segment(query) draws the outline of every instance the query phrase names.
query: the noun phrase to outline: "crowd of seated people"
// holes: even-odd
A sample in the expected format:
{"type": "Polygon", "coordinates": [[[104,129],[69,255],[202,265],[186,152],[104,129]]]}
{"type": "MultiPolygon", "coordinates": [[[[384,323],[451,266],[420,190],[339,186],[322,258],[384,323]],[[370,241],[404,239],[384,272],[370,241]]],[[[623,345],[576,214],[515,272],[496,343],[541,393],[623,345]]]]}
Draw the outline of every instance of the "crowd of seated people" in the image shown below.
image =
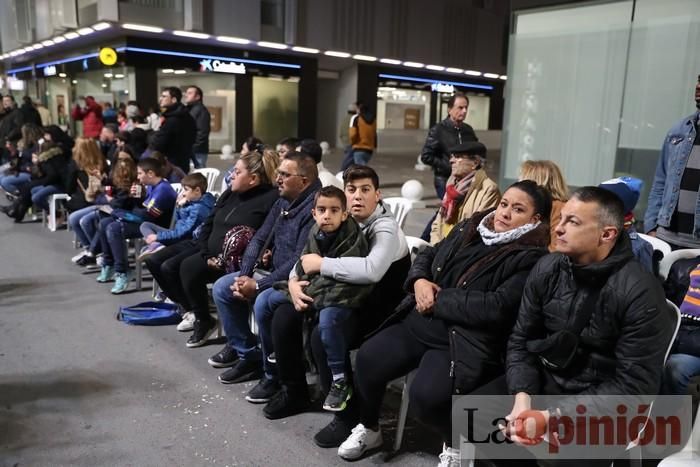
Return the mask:
{"type": "MultiPolygon", "coordinates": [[[[501,407],[508,424],[502,429],[517,445],[529,442],[516,427],[520,413],[538,409],[545,417],[566,412],[570,407],[538,407],[530,397],[536,394],[656,394],[661,391],[666,352],[672,335],[663,289],[651,272],[649,246],[634,232],[632,212],[642,190],[637,180],[621,177],[569,193],[559,167],[548,161],[529,161],[522,165],[520,180],[500,189],[483,171],[486,149],[479,143],[462,144],[451,152],[452,175],[432,226],[431,244],[419,250],[412,261],[404,234],[382,198],[379,176],[370,166],[352,165],[343,172],[342,188],[324,179],[321,148],[314,140],[287,138],[274,150],[251,136],[225,178],[227,189],[217,197],[207,191],[207,179],[168,162],[168,154],[143,145],[107,123],[96,138],[70,138],[56,126],[42,129],[25,123],[10,172],[3,173],[0,184],[15,201],[5,212],[20,222],[32,204],[44,209],[50,193],[70,193],[68,221],[83,249],[72,260],[80,266],[99,267],[97,282],[114,282],[111,293],[124,293],[130,280],[127,239],[144,238],[145,247],[138,253],[166,298],[177,304],[184,318],[177,329],[189,333],[186,347],[203,347],[218,328],[223,328],[227,343],[207,361],[222,371],[217,378],[223,384],[258,381],[245,395],[250,403],[263,404],[262,414],[273,421],[310,410],[312,403],[306,378],[309,352],[318,373],[324,408],[333,418],[313,436],[321,448],[337,448],[339,457],[353,461],[383,446],[380,411],[388,382],[416,371],[409,395],[415,417],[439,433],[444,443],[439,465],[458,465],[460,452],[453,442],[451,411],[453,395],[477,394],[512,395],[512,407],[501,407]],[[580,346],[560,368],[543,365],[563,353],[558,337],[567,322],[583,318],[580,346]],[[208,287],[211,283],[216,316],[211,314],[208,287]],[[183,185],[179,196],[170,185],[173,179],[183,185]],[[349,352],[357,349],[356,362],[352,366],[349,352]],[[251,312],[259,330],[251,330],[251,312]]],[[[678,340],[677,352],[697,353],[697,328],[687,325],[678,340]]],[[[683,308],[686,319],[698,321],[697,298],[691,294],[683,308]]],[[[682,393],[682,382],[665,380],[682,393]]],[[[523,456],[523,466],[535,462],[523,456]]]]}

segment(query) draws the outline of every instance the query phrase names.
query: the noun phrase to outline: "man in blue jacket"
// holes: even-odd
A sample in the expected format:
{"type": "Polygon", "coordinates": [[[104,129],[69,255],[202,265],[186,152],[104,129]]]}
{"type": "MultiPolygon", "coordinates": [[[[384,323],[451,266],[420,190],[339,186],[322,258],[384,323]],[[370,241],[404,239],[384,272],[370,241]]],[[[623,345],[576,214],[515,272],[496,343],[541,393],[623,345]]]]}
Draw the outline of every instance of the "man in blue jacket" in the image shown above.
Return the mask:
{"type": "MultiPolygon", "coordinates": [[[[223,350],[209,359],[211,365],[218,368],[233,366],[218,377],[221,382],[227,384],[259,379],[262,373],[262,358],[256,337],[252,334],[249,324],[250,305],[257,300],[266,300],[273,282],[287,279],[306,242],[313,223],[311,212],[314,195],[321,187],[315,161],[308,155],[292,152],[281,163],[277,171],[277,182],[281,198],[274,204],[263,225],[251,240],[243,257],[240,272],[224,276],[214,284],[213,296],[227,339],[227,345],[223,350]],[[264,269],[270,273],[266,275],[255,270],[264,269]]],[[[201,346],[213,330],[215,324],[213,320],[209,322],[195,322],[193,335],[187,343],[188,347],[201,346]]]]}
{"type": "Polygon", "coordinates": [[[700,115],[700,74],[695,89],[696,112],[682,120],[672,127],[665,138],[648,199],[648,205],[644,221],[644,230],[651,235],[656,236],[677,248],[700,248],[700,206],[699,192],[700,180],[700,133],[698,129],[698,119],[700,115]]]}

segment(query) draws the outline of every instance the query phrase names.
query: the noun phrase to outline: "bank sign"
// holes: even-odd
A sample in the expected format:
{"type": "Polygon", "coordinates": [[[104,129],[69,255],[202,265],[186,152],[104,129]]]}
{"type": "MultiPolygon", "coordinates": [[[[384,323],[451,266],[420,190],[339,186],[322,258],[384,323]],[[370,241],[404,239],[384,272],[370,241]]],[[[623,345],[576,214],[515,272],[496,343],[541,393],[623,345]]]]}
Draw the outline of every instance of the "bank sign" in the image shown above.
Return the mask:
{"type": "Polygon", "coordinates": [[[236,74],[246,74],[246,69],[243,63],[238,64],[232,61],[230,62],[223,61],[216,59],[204,59],[199,62],[200,64],[200,72],[212,72],[236,74]]]}

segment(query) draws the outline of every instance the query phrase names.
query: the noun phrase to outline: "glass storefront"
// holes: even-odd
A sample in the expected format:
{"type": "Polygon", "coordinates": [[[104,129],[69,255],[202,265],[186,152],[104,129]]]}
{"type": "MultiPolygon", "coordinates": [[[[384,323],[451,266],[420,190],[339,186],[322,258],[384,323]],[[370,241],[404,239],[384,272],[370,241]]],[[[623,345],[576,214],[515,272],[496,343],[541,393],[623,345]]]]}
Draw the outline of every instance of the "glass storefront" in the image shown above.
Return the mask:
{"type": "Polygon", "coordinates": [[[283,138],[298,135],[298,77],[285,77],[273,75],[267,77],[261,76],[253,76],[253,124],[254,134],[264,142],[273,146],[283,138]]]}
{"type": "Polygon", "coordinates": [[[627,0],[623,1],[600,2],[542,10],[517,12],[510,42],[502,178],[508,181],[517,178],[519,164],[525,159],[551,159],[560,165],[570,185],[577,186],[595,184],[612,177],[627,174],[643,179],[646,185],[637,208],[638,215],[644,212],[649,188],[665,134],[673,124],[695,111],[693,93],[700,67],[697,45],[700,41],[700,11],[695,0],[627,0]]]}

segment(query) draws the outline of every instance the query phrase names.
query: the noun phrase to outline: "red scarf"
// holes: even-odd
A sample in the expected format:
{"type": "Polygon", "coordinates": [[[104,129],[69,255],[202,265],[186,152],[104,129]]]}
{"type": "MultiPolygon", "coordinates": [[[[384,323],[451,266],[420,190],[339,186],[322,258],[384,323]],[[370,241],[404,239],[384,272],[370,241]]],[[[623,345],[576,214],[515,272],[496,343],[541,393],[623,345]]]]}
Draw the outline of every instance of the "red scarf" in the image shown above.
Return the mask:
{"type": "Polygon", "coordinates": [[[445,194],[441,202],[440,213],[444,221],[449,224],[455,224],[458,217],[459,208],[465,197],[475,177],[476,171],[473,172],[456,182],[455,178],[451,176],[447,183],[445,194]]]}

